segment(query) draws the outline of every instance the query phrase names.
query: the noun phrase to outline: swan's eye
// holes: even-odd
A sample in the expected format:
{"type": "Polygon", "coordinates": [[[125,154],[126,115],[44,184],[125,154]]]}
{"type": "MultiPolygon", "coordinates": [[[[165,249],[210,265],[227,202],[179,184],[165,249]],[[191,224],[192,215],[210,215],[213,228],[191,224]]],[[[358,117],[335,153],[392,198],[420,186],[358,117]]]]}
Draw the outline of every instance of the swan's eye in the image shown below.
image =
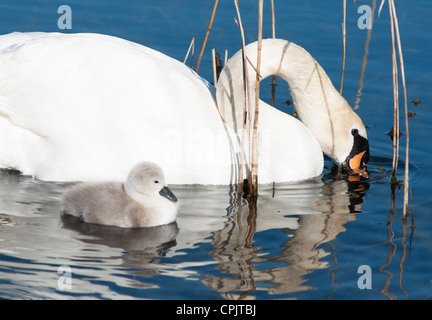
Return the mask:
{"type": "Polygon", "coordinates": [[[358,129],[352,129],[351,134],[354,136],[358,135],[358,129]]]}
{"type": "Polygon", "coordinates": [[[160,182],[158,180],[154,180],[154,183],[158,184],[160,182]]]}

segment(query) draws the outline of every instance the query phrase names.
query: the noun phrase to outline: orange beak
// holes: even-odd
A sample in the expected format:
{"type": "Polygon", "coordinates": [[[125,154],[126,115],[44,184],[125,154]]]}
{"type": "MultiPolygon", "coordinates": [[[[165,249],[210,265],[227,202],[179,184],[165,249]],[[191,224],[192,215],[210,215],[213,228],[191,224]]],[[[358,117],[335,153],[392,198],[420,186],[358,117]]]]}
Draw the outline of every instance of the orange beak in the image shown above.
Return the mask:
{"type": "Polygon", "coordinates": [[[356,155],[349,160],[349,166],[352,171],[352,174],[357,174],[367,179],[369,178],[369,175],[366,170],[362,161],[362,159],[366,151],[364,151],[356,155]]]}
{"type": "Polygon", "coordinates": [[[349,160],[349,164],[350,168],[354,171],[359,170],[362,164],[361,162],[362,158],[366,151],[364,151],[356,155],[349,160]]]}

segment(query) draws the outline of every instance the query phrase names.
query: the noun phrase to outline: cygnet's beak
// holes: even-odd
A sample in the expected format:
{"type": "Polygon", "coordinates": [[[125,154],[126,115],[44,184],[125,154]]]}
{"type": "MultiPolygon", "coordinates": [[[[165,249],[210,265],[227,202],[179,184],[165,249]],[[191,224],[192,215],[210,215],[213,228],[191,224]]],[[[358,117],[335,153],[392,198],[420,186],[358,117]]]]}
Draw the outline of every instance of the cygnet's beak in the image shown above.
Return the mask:
{"type": "Polygon", "coordinates": [[[172,201],[177,202],[177,199],[173,192],[166,186],[165,186],[160,190],[159,194],[167,199],[172,201]]]}

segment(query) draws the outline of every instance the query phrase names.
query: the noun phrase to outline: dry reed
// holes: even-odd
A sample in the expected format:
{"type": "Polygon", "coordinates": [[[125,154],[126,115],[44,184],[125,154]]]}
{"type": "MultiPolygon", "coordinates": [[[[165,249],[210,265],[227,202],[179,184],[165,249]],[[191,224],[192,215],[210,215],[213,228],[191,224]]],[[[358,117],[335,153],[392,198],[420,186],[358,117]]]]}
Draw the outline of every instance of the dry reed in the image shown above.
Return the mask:
{"type": "Polygon", "coordinates": [[[409,184],[409,133],[408,116],[407,97],[405,76],[403,55],[402,52],[402,47],[400,38],[399,27],[394,0],[389,0],[389,6],[393,15],[396,38],[398,46],[399,61],[400,65],[402,86],[404,94],[404,104],[405,126],[406,149],[405,152],[405,162],[404,185],[404,196],[403,213],[403,217],[406,218],[408,210],[409,184]]]}
{"type": "MultiPolygon", "coordinates": [[[[272,37],[274,40],[276,36],[275,25],[275,13],[274,4],[274,0],[271,0],[271,4],[272,22],[272,37]]],[[[271,101],[271,105],[274,106],[275,100],[275,96],[276,80],[276,76],[272,76],[272,92],[271,101]]]]}
{"type": "Polygon", "coordinates": [[[346,0],[344,0],[343,3],[343,15],[342,30],[343,50],[343,58],[342,67],[341,80],[340,89],[340,93],[341,95],[343,90],[344,74],[345,70],[346,54],[346,0]]]}
{"type": "Polygon", "coordinates": [[[252,146],[251,177],[251,195],[255,198],[258,194],[258,170],[259,148],[259,135],[258,130],[259,108],[259,102],[260,82],[261,78],[260,74],[261,64],[262,37],[263,21],[263,0],[259,0],[258,21],[258,33],[257,50],[256,75],[255,98],[255,111],[252,135],[252,146]]]}
{"type": "Polygon", "coordinates": [[[216,89],[217,85],[217,76],[216,57],[215,50],[213,47],[212,52],[212,59],[213,75],[214,86],[216,89]]]}
{"type": "MultiPolygon", "coordinates": [[[[408,114],[406,86],[404,66],[401,41],[400,38],[399,27],[394,0],[388,0],[391,31],[392,55],[393,82],[394,100],[394,111],[393,144],[394,148],[393,157],[393,162],[392,183],[395,184],[396,182],[397,167],[399,154],[399,140],[400,136],[399,113],[399,100],[398,77],[398,69],[396,49],[396,42],[397,44],[401,74],[401,78],[404,95],[404,106],[406,138],[405,163],[404,182],[403,216],[405,220],[408,214],[409,192],[409,137],[408,114]]],[[[379,10],[379,15],[385,1],[385,0],[382,0],[379,10]]]]}
{"type": "Polygon", "coordinates": [[[243,187],[243,175],[246,133],[246,128],[249,128],[248,140],[250,165],[248,179],[250,192],[249,195],[250,204],[254,204],[258,194],[258,170],[259,148],[258,120],[259,118],[259,88],[261,77],[260,73],[261,61],[262,35],[263,13],[263,0],[259,0],[258,25],[258,37],[257,60],[256,68],[254,67],[252,62],[248,60],[245,50],[245,44],[244,31],[241,18],[238,0],[234,0],[238,19],[236,21],[240,29],[242,46],[243,72],[244,103],[243,108],[243,118],[240,168],[239,173],[239,192],[241,192],[243,187]],[[251,104],[249,91],[248,74],[248,63],[252,66],[256,74],[255,97],[255,103],[254,118],[252,119],[251,104]]]}
{"type": "Polygon", "coordinates": [[[239,183],[239,193],[243,192],[243,176],[244,164],[245,142],[246,128],[248,116],[250,112],[250,98],[248,92],[248,83],[247,64],[247,60],[245,50],[245,44],[244,31],[241,18],[238,0],[234,0],[238,20],[236,20],[240,30],[241,38],[242,53],[243,65],[243,83],[244,93],[243,118],[242,132],[240,161],[239,178],[238,185],[239,183]]]}
{"type": "Polygon", "coordinates": [[[185,64],[188,58],[190,52],[192,49],[191,58],[191,68],[193,68],[194,49],[195,39],[196,38],[192,38],[192,40],[189,47],[184,60],[183,63],[185,64]]]}
{"type": "MultiPolygon", "coordinates": [[[[399,103],[398,96],[399,98],[398,83],[398,72],[396,52],[395,47],[394,24],[393,16],[392,11],[390,7],[390,19],[391,37],[392,57],[393,91],[393,98],[394,102],[393,113],[394,118],[393,131],[393,161],[392,168],[393,166],[392,176],[392,180],[393,184],[396,180],[396,177],[398,165],[399,155],[399,134],[400,130],[399,121],[399,103]]],[[[389,7],[391,5],[389,0],[389,7]]]]}
{"type": "Polygon", "coordinates": [[[214,19],[218,4],[219,0],[215,0],[215,1],[211,17],[207,30],[205,36],[200,52],[198,59],[197,64],[195,71],[198,73],[201,61],[204,51],[207,41],[214,19]]]}
{"type": "Polygon", "coordinates": [[[274,40],[276,32],[275,29],[275,13],[274,0],[271,0],[271,7],[272,23],[272,37],[274,40]]]}
{"type": "Polygon", "coordinates": [[[372,0],[371,19],[371,25],[367,32],[367,37],[365,43],[364,50],[364,54],[362,60],[362,66],[359,78],[359,82],[354,109],[358,109],[360,105],[360,101],[362,93],[363,85],[363,81],[365,73],[367,61],[367,59],[369,52],[369,44],[371,39],[371,35],[373,27],[374,19],[374,15],[376,7],[376,0],[372,0]]]}

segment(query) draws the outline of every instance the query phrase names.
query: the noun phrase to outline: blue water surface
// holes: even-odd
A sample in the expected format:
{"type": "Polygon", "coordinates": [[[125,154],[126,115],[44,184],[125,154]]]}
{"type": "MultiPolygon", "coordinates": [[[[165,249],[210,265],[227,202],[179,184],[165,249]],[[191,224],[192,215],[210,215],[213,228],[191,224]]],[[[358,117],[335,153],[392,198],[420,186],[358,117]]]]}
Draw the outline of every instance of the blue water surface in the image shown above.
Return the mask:
{"type": "MultiPolygon", "coordinates": [[[[360,183],[349,182],[332,174],[332,163],[327,159],[323,176],[309,181],[261,188],[257,212],[251,212],[243,199],[237,199],[234,187],[173,186],[173,190],[183,204],[176,224],[150,230],[119,230],[103,227],[78,225],[60,220],[61,196],[67,184],[47,182],[7,171],[0,171],[0,298],[9,299],[379,299],[430,299],[432,295],[432,230],[430,186],[431,181],[432,143],[430,136],[432,89],[432,35],[430,23],[432,4],[429,0],[396,1],[405,68],[409,110],[416,114],[409,118],[410,150],[410,203],[408,219],[402,220],[403,186],[392,191],[390,180],[393,149],[388,133],[393,125],[393,94],[389,14],[387,1],[378,17],[379,1],[347,1],[346,62],[342,94],[367,125],[371,152],[370,179],[360,183]],[[361,4],[370,5],[374,14],[372,30],[360,29],[357,23],[362,14],[356,11],[361,4]],[[359,267],[365,265],[371,268],[370,289],[360,289],[364,283],[359,267]],[[61,273],[61,266],[70,267],[70,274],[61,273]],[[411,101],[417,97],[422,101],[417,107],[411,101]]],[[[171,0],[82,1],[2,0],[0,4],[0,35],[15,31],[92,32],[113,35],[144,44],[183,62],[191,40],[195,38],[195,63],[213,9],[213,1],[171,0]],[[65,4],[72,9],[72,29],[58,29],[58,7],[65,4]]],[[[296,43],[307,49],[326,71],[337,89],[341,86],[343,1],[275,1],[276,36],[296,43]]],[[[220,1],[199,72],[205,78],[212,82],[211,49],[230,56],[240,49],[240,38],[233,1],[220,1]]],[[[257,39],[257,1],[239,1],[247,43],[257,39]]],[[[286,84],[278,78],[275,106],[289,114],[294,110],[284,102],[290,97],[286,84]]],[[[270,2],[265,0],[264,37],[272,37],[270,2]]],[[[401,140],[398,180],[403,180],[406,134],[401,140]]],[[[269,102],[271,98],[270,80],[266,79],[261,86],[262,99],[269,102]]]]}

